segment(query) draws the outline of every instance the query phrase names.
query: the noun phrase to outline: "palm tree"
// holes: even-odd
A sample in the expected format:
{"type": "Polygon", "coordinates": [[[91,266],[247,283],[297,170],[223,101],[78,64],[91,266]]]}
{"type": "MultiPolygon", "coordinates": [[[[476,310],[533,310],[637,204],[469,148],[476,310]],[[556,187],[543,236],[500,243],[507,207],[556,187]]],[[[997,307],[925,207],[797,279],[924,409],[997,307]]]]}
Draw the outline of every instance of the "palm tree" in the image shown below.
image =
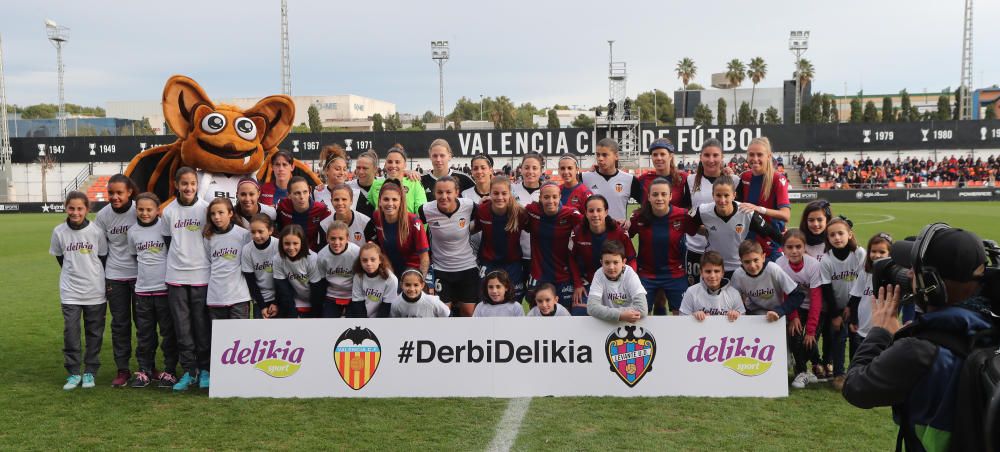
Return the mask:
{"type": "Polygon", "coordinates": [[[736,88],[741,85],[747,74],[745,65],[738,59],[732,59],[727,65],[726,78],[733,87],[734,95],[733,105],[734,105],[733,123],[735,123],[736,97],[736,88]]]}
{"type": "Polygon", "coordinates": [[[756,85],[762,81],[766,77],[767,71],[767,65],[762,57],[755,57],[749,62],[748,67],[747,75],[752,82],[753,86],[750,108],[753,112],[756,85]]]}
{"type": "MultiPolygon", "coordinates": [[[[682,90],[686,91],[690,80],[694,78],[697,72],[697,68],[693,60],[687,57],[685,57],[677,63],[676,70],[677,75],[682,81],[682,90]]],[[[681,117],[686,117],[686,92],[684,92],[682,100],[682,112],[681,117]]]]}
{"type": "Polygon", "coordinates": [[[798,61],[796,73],[798,86],[797,86],[799,98],[802,99],[804,95],[804,88],[814,77],[814,67],[811,62],[803,58],[798,61]]]}

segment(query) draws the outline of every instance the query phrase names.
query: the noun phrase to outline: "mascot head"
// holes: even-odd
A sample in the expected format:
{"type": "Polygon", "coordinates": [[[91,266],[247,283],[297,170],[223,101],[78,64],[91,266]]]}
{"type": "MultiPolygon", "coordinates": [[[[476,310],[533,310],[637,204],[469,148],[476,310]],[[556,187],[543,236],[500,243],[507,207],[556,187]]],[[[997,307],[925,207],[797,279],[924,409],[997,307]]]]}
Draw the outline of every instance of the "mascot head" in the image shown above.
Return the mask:
{"type": "Polygon", "coordinates": [[[180,160],[185,165],[213,173],[248,174],[258,171],[264,162],[267,151],[274,149],[291,131],[295,108],[290,96],[277,95],[267,97],[245,111],[233,106],[213,103],[199,85],[188,77],[178,75],[170,78],[164,89],[162,101],[164,115],[171,129],[177,134],[180,145],[180,160]]]}

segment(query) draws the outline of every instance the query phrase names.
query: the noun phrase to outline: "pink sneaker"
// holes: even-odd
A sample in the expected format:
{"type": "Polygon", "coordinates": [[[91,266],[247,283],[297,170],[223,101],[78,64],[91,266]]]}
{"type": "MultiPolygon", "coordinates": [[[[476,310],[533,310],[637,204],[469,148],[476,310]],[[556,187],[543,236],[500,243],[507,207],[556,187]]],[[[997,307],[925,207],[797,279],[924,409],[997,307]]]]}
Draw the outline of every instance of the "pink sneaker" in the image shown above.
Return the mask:
{"type": "Polygon", "coordinates": [[[125,387],[128,383],[132,373],[128,369],[118,370],[116,377],[112,380],[112,387],[119,388],[125,387]]]}

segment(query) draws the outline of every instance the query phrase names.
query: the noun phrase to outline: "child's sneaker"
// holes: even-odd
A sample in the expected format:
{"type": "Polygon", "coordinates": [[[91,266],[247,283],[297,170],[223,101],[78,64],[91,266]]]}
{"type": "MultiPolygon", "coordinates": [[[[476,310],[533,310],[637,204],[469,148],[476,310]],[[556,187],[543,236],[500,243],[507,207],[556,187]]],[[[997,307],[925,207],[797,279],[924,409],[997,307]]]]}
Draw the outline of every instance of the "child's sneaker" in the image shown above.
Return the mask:
{"type": "Polygon", "coordinates": [[[164,372],[155,373],[155,379],[159,381],[158,388],[172,388],[178,381],[176,377],[172,372],[164,372]]]}
{"type": "Polygon", "coordinates": [[[819,378],[815,375],[811,373],[806,372],[806,383],[809,384],[815,384],[819,382],[819,378]]]}
{"type": "Polygon", "coordinates": [[[798,389],[804,389],[808,381],[808,374],[805,372],[800,372],[794,379],[791,384],[792,387],[798,389]]]}
{"type": "Polygon", "coordinates": [[[193,384],[197,384],[198,380],[198,376],[192,376],[189,372],[185,372],[179,380],[172,387],[173,391],[178,392],[185,391],[193,384]]]}
{"type": "Polygon", "coordinates": [[[112,382],[112,387],[119,388],[127,386],[131,374],[130,370],[126,369],[119,369],[115,377],[112,382]]]}
{"type": "Polygon", "coordinates": [[[149,375],[146,371],[140,370],[133,375],[131,386],[133,388],[144,388],[150,385],[151,379],[149,375]]]}
{"type": "Polygon", "coordinates": [[[72,390],[81,384],[82,378],[80,375],[70,375],[67,380],[63,387],[64,390],[72,390]]]}
{"type": "Polygon", "coordinates": [[[201,370],[199,377],[199,389],[209,389],[210,385],[210,372],[206,370],[201,370]]]}
{"type": "Polygon", "coordinates": [[[82,388],[95,388],[95,379],[93,373],[84,373],[82,380],[82,388]]]}

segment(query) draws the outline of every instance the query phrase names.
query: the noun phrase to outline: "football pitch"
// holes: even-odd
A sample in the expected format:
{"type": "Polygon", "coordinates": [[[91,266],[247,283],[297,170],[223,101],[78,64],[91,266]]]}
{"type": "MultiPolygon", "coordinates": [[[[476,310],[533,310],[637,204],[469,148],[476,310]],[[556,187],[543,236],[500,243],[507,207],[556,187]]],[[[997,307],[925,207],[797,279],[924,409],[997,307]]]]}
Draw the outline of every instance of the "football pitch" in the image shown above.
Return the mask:
{"type": "MultiPolygon", "coordinates": [[[[515,401],[477,398],[417,399],[209,399],[202,390],[179,394],[159,389],[112,389],[109,384],[115,373],[108,326],[95,389],[63,391],[62,347],[57,262],[47,253],[51,230],[65,217],[53,214],[0,215],[0,284],[4,314],[0,329],[0,425],[0,449],[133,449],[141,447],[180,449],[244,449],[433,450],[482,450],[490,448],[499,433],[513,441],[513,450],[672,450],[676,449],[769,450],[886,450],[894,447],[896,431],[888,408],[861,410],[849,405],[825,383],[791,391],[787,399],[761,399],[549,397],[515,401]],[[503,422],[509,406],[527,411],[521,421],[503,422]]],[[[853,219],[859,244],[878,232],[887,232],[897,239],[917,234],[927,222],[942,221],[977,232],[982,237],[1000,241],[1000,202],[946,203],[863,203],[834,205],[834,212],[853,219]]],[[[793,206],[792,225],[797,225],[802,204],[793,206]]]]}

